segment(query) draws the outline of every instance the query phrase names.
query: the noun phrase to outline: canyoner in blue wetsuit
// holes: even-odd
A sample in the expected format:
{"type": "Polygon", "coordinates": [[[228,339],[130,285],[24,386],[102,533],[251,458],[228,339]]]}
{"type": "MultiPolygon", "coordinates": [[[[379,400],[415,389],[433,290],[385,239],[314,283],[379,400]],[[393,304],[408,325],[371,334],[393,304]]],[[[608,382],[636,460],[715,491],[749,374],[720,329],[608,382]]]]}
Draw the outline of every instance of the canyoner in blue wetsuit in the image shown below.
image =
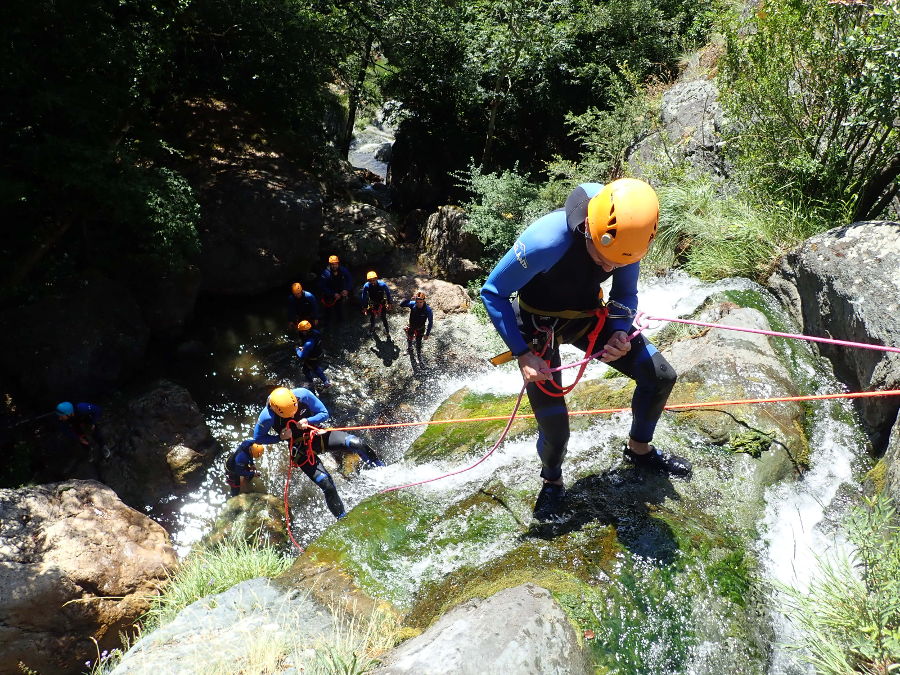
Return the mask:
{"type": "Polygon", "coordinates": [[[564,497],[562,466],[569,436],[568,412],[564,398],[546,393],[561,390],[561,374],[549,370],[560,365],[558,345],[565,342],[587,351],[590,333],[603,318],[601,282],[613,279],[605,319],[592,352],[606,351],[600,359],[636,382],[632,403],[632,423],[628,440],[623,450],[624,460],[637,466],[685,477],[691,474],[691,465],[686,459],[665,453],[650,444],[658,421],[677,377],[672,367],[642,334],[630,342],[627,338],[637,304],[639,261],[646,253],[656,233],[659,201],[650,185],[634,179],[618,179],[605,186],[594,183],[582,184],[569,195],[564,208],[543,216],[529,226],[491,272],[482,290],[482,297],[493,324],[517,360],[539,428],[537,446],[544,482],[535,507],[535,517],[544,521],[559,515],[564,497]]]}
{"type": "Polygon", "coordinates": [[[225,461],[226,481],[230,488],[230,496],[234,497],[242,493],[250,492],[250,483],[255,476],[259,475],[255,466],[255,460],[261,457],[264,451],[264,446],[251,439],[246,439],[240,443],[236,450],[229,454],[225,461]]]}
{"type": "Polygon", "coordinates": [[[64,435],[78,442],[81,447],[87,450],[89,462],[94,463],[98,462],[101,456],[105,459],[111,458],[111,450],[104,438],[99,425],[99,420],[102,412],[100,406],[86,402],[73,403],[66,401],[58,404],[54,410],[59,428],[64,435]]]}
{"type": "Polygon", "coordinates": [[[346,515],[344,506],[331,476],[322,464],[318,452],[328,451],[356,452],[368,466],[385,466],[371,447],[357,436],[341,431],[324,431],[313,435],[310,447],[310,425],[317,427],[329,419],[330,415],[323,403],[310,391],[304,388],[287,389],[279,386],[269,395],[266,405],[259,414],[254,430],[253,441],[264,445],[276,443],[282,440],[292,441],[292,460],[324,493],[327,505],[332,514],[339,519],[346,515]]]}
{"type": "Polygon", "coordinates": [[[309,321],[313,327],[317,326],[320,318],[319,303],[313,294],[305,289],[301,283],[296,282],[291,285],[291,292],[288,298],[288,304],[289,322],[292,329],[301,321],[309,321]]]}
{"type": "Polygon", "coordinates": [[[321,303],[325,320],[328,324],[334,321],[341,322],[344,317],[344,305],[353,286],[352,276],[347,268],[341,264],[337,255],[330,255],[328,262],[328,266],[324,269],[319,278],[321,303]]]}
{"type": "Polygon", "coordinates": [[[295,350],[300,361],[303,375],[312,387],[314,383],[313,374],[320,379],[323,387],[330,387],[331,383],[324,372],[325,366],[320,362],[323,354],[321,333],[312,327],[309,321],[304,320],[297,324],[300,341],[300,346],[295,350]]]}
{"type": "Polygon", "coordinates": [[[407,350],[415,371],[416,364],[413,354],[413,345],[415,341],[416,352],[420,365],[422,361],[422,340],[430,337],[433,325],[433,311],[426,301],[426,294],[422,291],[417,291],[412,299],[402,302],[401,307],[410,308],[409,322],[405,329],[407,340],[407,350]]]}
{"type": "Polygon", "coordinates": [[[364,313],[368,315],[370,324],[369,329],[370,333],[375,334],[375,319],[380,316],[385,330],[387,339],[391,339],[387,316],[387,312],[391,308],[392,298],[390,290],[386,283],[380,279],[375,271],[368,271],[367,280],[361,291],[361,297],[364,313]]]}

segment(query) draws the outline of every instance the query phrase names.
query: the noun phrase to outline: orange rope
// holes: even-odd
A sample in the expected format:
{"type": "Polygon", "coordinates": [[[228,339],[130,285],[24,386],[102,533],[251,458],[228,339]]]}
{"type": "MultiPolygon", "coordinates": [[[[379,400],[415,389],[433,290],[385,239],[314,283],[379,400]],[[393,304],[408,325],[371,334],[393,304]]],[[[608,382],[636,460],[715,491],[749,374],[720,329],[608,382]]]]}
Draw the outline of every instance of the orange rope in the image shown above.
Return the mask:
{"type": "MultiPolygon", "coordinates": [[[[900,389],[882,391],[782,397],[755,399],[725,400],[700,403],[694,403],[676,404],[665,406],[664,410],[678,410],[732,405],[837,399],[866,398],[885,396],[900,395],[900,389]]],[[[337,427],[330,430],[337,431],[355,431],[359,430],[393,428],[474,422],[481,422],[506,420],[511,419],[509,415],[422,421],[357,426],[337,427]]],[[[610,414],[624,412],[631,410],[630,406],[623,408],[587,410],[585,411],[569,411],[569,416],[600,414],[610,414]]],[[[513,419],[526,419],[535,418],[534,414],[514,415],[513,419]]]]}

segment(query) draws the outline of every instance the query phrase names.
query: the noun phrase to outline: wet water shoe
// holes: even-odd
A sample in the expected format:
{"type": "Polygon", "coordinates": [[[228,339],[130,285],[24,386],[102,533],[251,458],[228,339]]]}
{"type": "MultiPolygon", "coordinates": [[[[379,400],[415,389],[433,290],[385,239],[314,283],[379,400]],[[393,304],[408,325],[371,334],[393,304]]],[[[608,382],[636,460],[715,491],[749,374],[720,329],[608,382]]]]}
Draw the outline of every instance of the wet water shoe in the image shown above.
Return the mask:
{"type": "Polygon", "coordinates": [[[642,455],[637,454],[630,450],[626,444],[623,449],[623,458],[626,462],[643,469],[649,469],[677,477],[690,477],[692,472],[692,466],[690,461],[682,457],[661,451],[652,445],[649,453],[642,455]]]}
{"type": "Polygon", "coordinates": [[[535,519],[542,522],[552,521],[560,517],[562,510],[565,493],[565,489],[563,485],[545,482],[542,487],[536,501],[533,513],[535,519]]]}

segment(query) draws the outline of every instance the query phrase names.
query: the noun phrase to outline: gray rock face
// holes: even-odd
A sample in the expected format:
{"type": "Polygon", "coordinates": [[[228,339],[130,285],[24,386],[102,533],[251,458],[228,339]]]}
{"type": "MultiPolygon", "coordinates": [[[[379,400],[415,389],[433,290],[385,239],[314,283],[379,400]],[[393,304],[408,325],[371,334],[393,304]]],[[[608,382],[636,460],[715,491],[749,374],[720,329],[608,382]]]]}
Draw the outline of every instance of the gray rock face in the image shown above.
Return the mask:
{"type": "Polygon", "coordinates": [[[380,208],[364,203],[351,203],[349,204],[332,204],[325,212],[325,227],[319,247],[324,256],[336,254],[340,257],[341,263],[350,267],[359,267],[371,265],[389,253],[397,244],[399,237],[399,231],[391,216],[380,208]]]}
{"type": "Polygon", "coordinates": [[[886,477],[886,489],[893,499],[895,504],[900,508],[900,419],[894,426],[884,458],[887,466],[886,477]]]}
{"type": "MultiPolygon", "coordinates": [[[[215,672],[245,672],[244,667],[258,667],[265,662],[267,653],[282,654],[275,646],[303,644],[310,648],[317,639],[330,635],[334,629],[331,615],[305,596],[276,589],[267,579],[257,578],[240,583],[225,592],[203,598],[183,609],[173,621],[159,628],[135,644],[110,675],[185,675],[215,672]]],[[[277,666],[288,665],[272,663],[273,669],[264,672],[282,672],[277,666]]]]}
{"type": "Polygon", "coordinates": [[[84,661],[96,658],[96,648],[89,638],[94,637],[103,650],[119,646],[119,631],[127,631],[149,605],[148,600],[167,579],[167,570],[175,567],[177,558],[164,529],[146,516],[124,505],[110,488],[94,481],[70,481],[0,492],[0,673],[16,673],[19,660],[43,674],[84,672],[84,661]]]}
{"type": "MultiPolygon", "coordinates": [[[[857,342],[900,346],[900,223],[872,221],[836,228],[811,238],[783,258],[768,282],[770,289],[800,321],[805,334],[857,342]]],[[[834,364],[835,372],[853,391],[893,389],[900,388],[900,354],[857,348],[819,344],[817,349],[834,364]]],[[[895,396],[859,399],[856,403],[876,451],[883,452],[900,408],[900,400],[895,396]]]]}
{"type": "Polygon", "coordinates": [[[714,80],[698,79],[689,81],[679,81],[663,94],[660,116],[660,127],[643,140],[628,158],[638,170],[643,163],[651,165],[664,158],[675,165],[684,159],[699,170],[714,176],[723,177],[728,173],[719,145],[723,126],[723,112],[718,100],[718,90],[714,80]]]}
{"type": "Polygon", "coordinates": [[[61,400],[89,400],[119,384],[134,372],[144,354],[149,338],[149,330],[133,297],[124,287],[107,280],[88,281],[84,286],[65,290],[67,295],[43,300],[29,306],[9,310],[0,314],[0,324],[7,328],[0,333],[0,366],[37,404],[51,407],[61,400]]]}
{"type": "Polygon", "coordinates": [[[110,410],[104,432],[114,455],[101,466],[102,477],[128,504],[136,508],[157,505],[162,499],[191,487],[202,478],[204,470],[219,452],[219,445],[213,438],[196,404],[186,389],[168,381],[159,381],[152,388],[121,405],[121,409],[110,410]]]}
{"type": "Polygon", "coordinates": [[[215,176],[211,183],[199,190],[199,199],[203,206],[203,217],[199,227],[203,252],[200,261],[202,276],[201,292],[212,294],[254,294],[290,282],[297,271],[313,267],[318,259],[318,236],[322,226],[322,197],[318,188],[310,184],[289,183],[285,178],[266,171],[231,169],[215,176]]]}
{"type": "Polygon", "coordinates": [[[483,252],[481,245],[476,236],[463,230],[468,218],[463,210],[454,206],[443,206],[429,217],[421,235],[421,245],[422,251],[418,262],[432,275],[447,279],[455,283],[463,284],[481,275],[483,271],[474,260],[478,260],[483,252]]]}
{"type": "Polygon", "coordinates": [[[573,628],[560,607],[547,590],[529,583],[502,591],[485,600],[472,600],[451,610],[421,635],[404,643],[387,656],[385,666],[375,671],[380,675],[397,675],[405,673],[417,675],[482,675],[486,673],[505,673],[518,675],[583,674],[591,673],[573,628]]]}
{"type": "Polygon", "coordinates": [[[421,290],[426,293],[426,301],[432,308],[436,318],[443,314],[460,313],[467,312],[471,303],[469,296],[462,286],[437,279],[420,276],[404,276],[387,280],[389,286],[397,301],[408,299],[417,291],[421,290]]]}

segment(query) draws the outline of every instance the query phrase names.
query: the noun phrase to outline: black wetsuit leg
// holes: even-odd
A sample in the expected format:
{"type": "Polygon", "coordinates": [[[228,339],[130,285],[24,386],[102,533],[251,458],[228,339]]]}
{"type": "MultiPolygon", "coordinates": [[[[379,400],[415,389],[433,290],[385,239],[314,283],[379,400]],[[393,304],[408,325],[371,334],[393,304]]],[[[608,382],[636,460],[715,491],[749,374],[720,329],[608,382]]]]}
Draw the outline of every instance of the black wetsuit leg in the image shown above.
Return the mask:
{"type": "Polygon", "coordinates": [[[326,448],[330,450],[349,451],[356,453],[366,462],[372,465],[379,466],[384,465],[378,457],[373,449],[364,441],[355,435],[340,431],[330,431],[325,434],[324,442],[326,448]]]}
{"type": "Polygon", "coordinates": [[[320,459],[316,457],[315,463],[311,464],[307,463],[300,466],[301,470],[323,491],[327,505],[331,513],[337,518],[339,518],[345,515],[345,509],[332,478],[322,464],[320,459]]]}
{"type": "MultiPolygon", "coordinates": [[[[526,392],[539,427],[537,450],[543,466],[541,476],[550,482],[561,479],[563,461],[565,456],[570,433],[567,407],[564,397],[554,397],[542,392],[534,382],[526,385],[526,392]]],[[[558,350],[554,350],[550,360],[551,368],[561,365],[558,350]]],[[[561,384],[561,372],[553,372],[553,379],[557,384],[561,384]]],[[[552,391],[552,385],[545,383],[545,387],[552,391]]]]}

